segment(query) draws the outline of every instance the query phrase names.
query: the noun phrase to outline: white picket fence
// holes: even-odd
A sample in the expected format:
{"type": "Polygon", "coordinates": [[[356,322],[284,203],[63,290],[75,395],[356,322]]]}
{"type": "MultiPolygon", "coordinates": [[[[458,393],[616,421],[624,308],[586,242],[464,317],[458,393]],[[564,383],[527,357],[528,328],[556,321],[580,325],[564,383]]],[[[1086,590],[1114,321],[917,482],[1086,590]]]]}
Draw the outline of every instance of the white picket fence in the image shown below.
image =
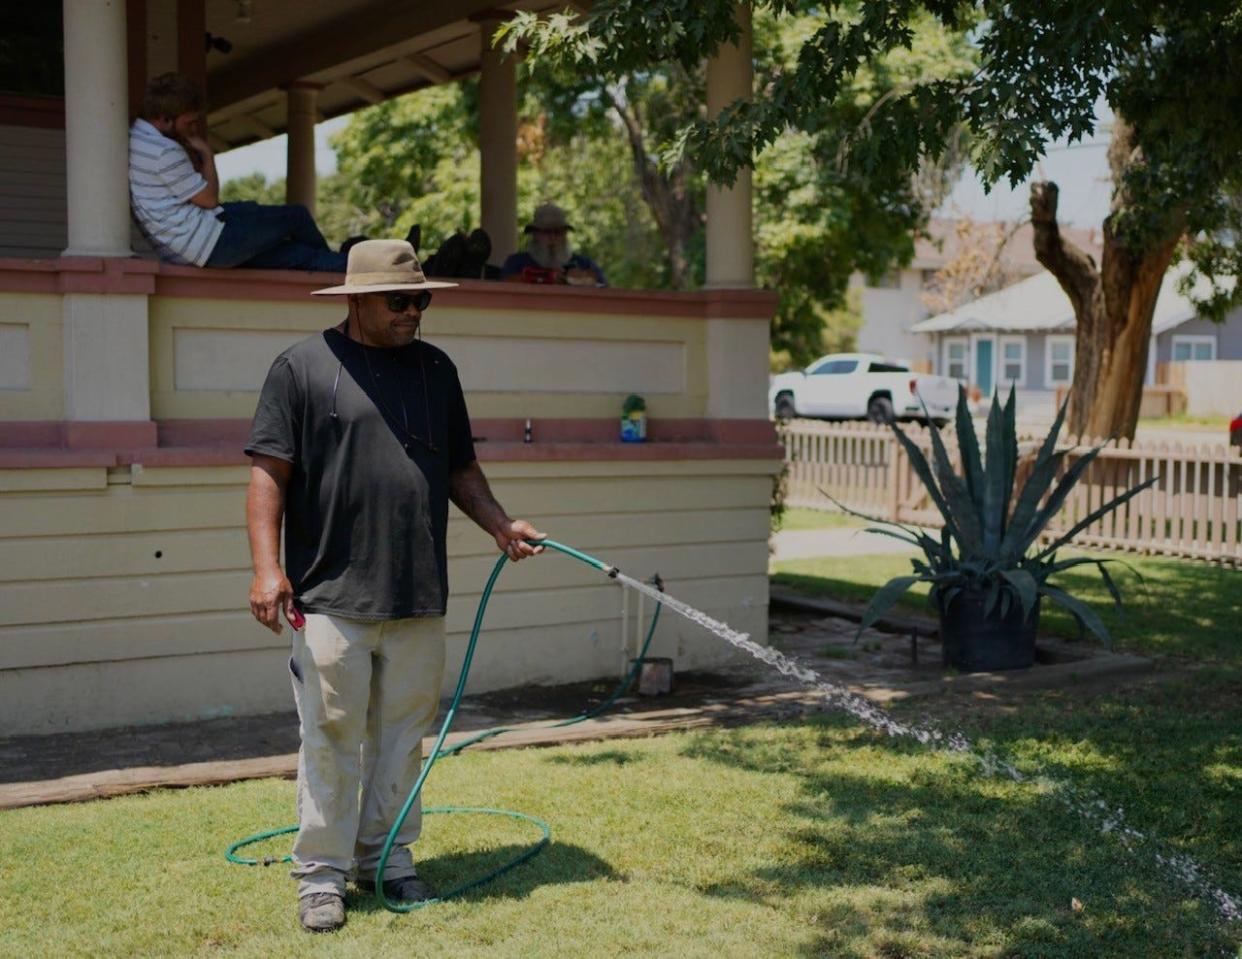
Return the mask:
{"type": "MultiPolygon", "coordinates": [[[[1221,445],[1118,441],[1103,448],[1046,531],[1051,538],[1068,530],[1081,518],[1126,489],[1157,475],[1158,483],[1079,533],[1075,540],[1078,544],[1169,556],[1188,557],[1242,566],[1242,449],[1221,445]]],[[[781,428],[787,468],[786,505],[836,511],[830,497],[855,510],[884,519],[938,528],[942,521],[891,429],[866,423],[830,423],[795,419],[781,428]]],[[[927,430],[913,424],[902,428],[925,451],[931,450],[927,430]]],[[[1067,446],[1066,468],[1093,444],[1087,441],[1067,446]]],[[[1032,456],[1042,437],[1023,437],[1020,449],[1032,456]]],[[[956,439],[951,428],[941,434],[956,460],[956,439]]],[[[1019,465],[1019,479],[1028,460],[1019,465]]]]}

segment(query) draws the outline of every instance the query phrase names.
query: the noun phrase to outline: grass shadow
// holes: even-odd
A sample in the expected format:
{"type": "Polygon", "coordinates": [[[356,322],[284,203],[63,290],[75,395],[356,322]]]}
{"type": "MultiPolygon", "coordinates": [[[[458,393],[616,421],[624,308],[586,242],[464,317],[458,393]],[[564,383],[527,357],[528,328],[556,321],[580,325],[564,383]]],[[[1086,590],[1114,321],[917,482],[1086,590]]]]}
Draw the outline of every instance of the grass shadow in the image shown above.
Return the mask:
{"type": "MultiPolygon", "coordinates": [[[[588,882],[600,879],[616,879],[618,875],[611,865],[592,853],[576,845],[553,841],[534,857],[492,881],[454,896],[452,901],[477,902],[499,899],[524,899],[540,888],[551,885],[588,882]]],[[[521,854],[529,845],[514,843],[480,851],[447,853],[418,860],[419,874],[437,889],[447,892],[475,877],[481,877],[521,854]]],[[[385,910],[373,894],[362,892],[351,886],[347,900],[349,909],[365,913],[385,910]]]]}

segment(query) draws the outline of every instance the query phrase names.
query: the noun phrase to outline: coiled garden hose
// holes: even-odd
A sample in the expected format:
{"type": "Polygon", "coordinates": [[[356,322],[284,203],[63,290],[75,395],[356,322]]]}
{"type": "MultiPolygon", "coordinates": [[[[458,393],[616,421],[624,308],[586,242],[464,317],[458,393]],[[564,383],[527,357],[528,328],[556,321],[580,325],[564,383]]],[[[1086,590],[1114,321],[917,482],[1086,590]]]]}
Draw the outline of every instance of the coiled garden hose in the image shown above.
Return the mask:
{"type": "MultiPolygon", "coordinates": [[[[551,838],[550,826],[541,819],[521,812],[483,807],[440,806],[423,809],[424,814],[464,814],[497,815],[531,823],[540,829],[542,836],[517,856],[489,872],[450,889],[434,899],[410,903],[392,903],[384,896],[382,877],[398,834],[418,798],[434,764],[442,755],[455,755],[473,744],[509,730],[505,728],[487,730],[447,749],[443,746],[463,695],[490,595],[509,556],[502,553],[497,560],[482,592],[453,697],[435,742],[414,784],[387,837],[376,872],[375,896],[389,912],[407,913],[456,896],[487,883],[532,858],[547,846],[551,838]]],[[[581,723],[605,711],[627,690],[637,676],[655,632],[661,606],[657,604],[643,645],[628,674],[602,704],[570,719],[557,723],[553,728],[581,723]]],[[[234,842],[226,851],[227,861],[242,865],[269,865],[293,861],[291,856],[249,858],[238,855],[238,850],[274,837],[297,832],[299,826],[294,825],[255,834],[234,842]]],[[[596,558],[553,540],[545,539],[527,543],[558,551],[615,578],[618,570],[596,558]]],[[[654,583],[663,590],[657,576],[654,583]]]]}

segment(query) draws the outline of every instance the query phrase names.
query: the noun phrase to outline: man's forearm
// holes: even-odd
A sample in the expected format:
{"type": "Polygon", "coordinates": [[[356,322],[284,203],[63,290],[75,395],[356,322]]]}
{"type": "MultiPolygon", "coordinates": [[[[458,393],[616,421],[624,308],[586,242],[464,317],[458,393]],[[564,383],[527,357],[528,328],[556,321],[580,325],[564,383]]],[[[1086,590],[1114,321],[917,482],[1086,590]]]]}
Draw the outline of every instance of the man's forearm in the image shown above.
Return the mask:
{"type": "Polygon", "coordinates": [[[478,463],[474,461],[470,465],[452,471],[449,476],[449,493],[451,501],[485,531],[494,535],[511,519],[492,494],[489,484],[478,463]]]}
{"type": "Polygon", "coordinates": [[[285,505],[285,489],[274,475],[258,466],[253,466],[247,497],[247,523],[253,568],[257,575],[279,569],[280,545],[280,533],[285,505]]]}
{"type": "Polygon", "coordinates": [[[201,174],[204,178],[213,196],[219,199],[219,178],[214,159],[214,155],[209,148],[200,154],[202,162],[201,174]]]}

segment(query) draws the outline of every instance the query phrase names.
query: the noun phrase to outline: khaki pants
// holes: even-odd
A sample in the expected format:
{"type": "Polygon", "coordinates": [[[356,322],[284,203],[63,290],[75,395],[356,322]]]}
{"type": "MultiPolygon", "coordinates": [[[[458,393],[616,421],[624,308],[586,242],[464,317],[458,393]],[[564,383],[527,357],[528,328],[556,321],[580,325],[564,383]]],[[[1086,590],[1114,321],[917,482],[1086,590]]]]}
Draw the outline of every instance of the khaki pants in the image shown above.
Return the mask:
{"type": "MultiPolygon", "coordinates": [[[[368,623],[312,612],[302,632],[294,634],[290,666],[302,737],[298,768],[298,833],[293,848],[294,878],[299,880],[299,897],[321,892],[344,893],[346,880],[355,867],[360,878],[374,878],[385,839],[420,771],[422,738],[437,713],[444,661],[444,618],[432,617],[368,623]]],[[[421,804],[414,805],[390,853],[384,879],[400,878],[416,873],[408,845],[418,839],[421,823],[421,804]]]]}

